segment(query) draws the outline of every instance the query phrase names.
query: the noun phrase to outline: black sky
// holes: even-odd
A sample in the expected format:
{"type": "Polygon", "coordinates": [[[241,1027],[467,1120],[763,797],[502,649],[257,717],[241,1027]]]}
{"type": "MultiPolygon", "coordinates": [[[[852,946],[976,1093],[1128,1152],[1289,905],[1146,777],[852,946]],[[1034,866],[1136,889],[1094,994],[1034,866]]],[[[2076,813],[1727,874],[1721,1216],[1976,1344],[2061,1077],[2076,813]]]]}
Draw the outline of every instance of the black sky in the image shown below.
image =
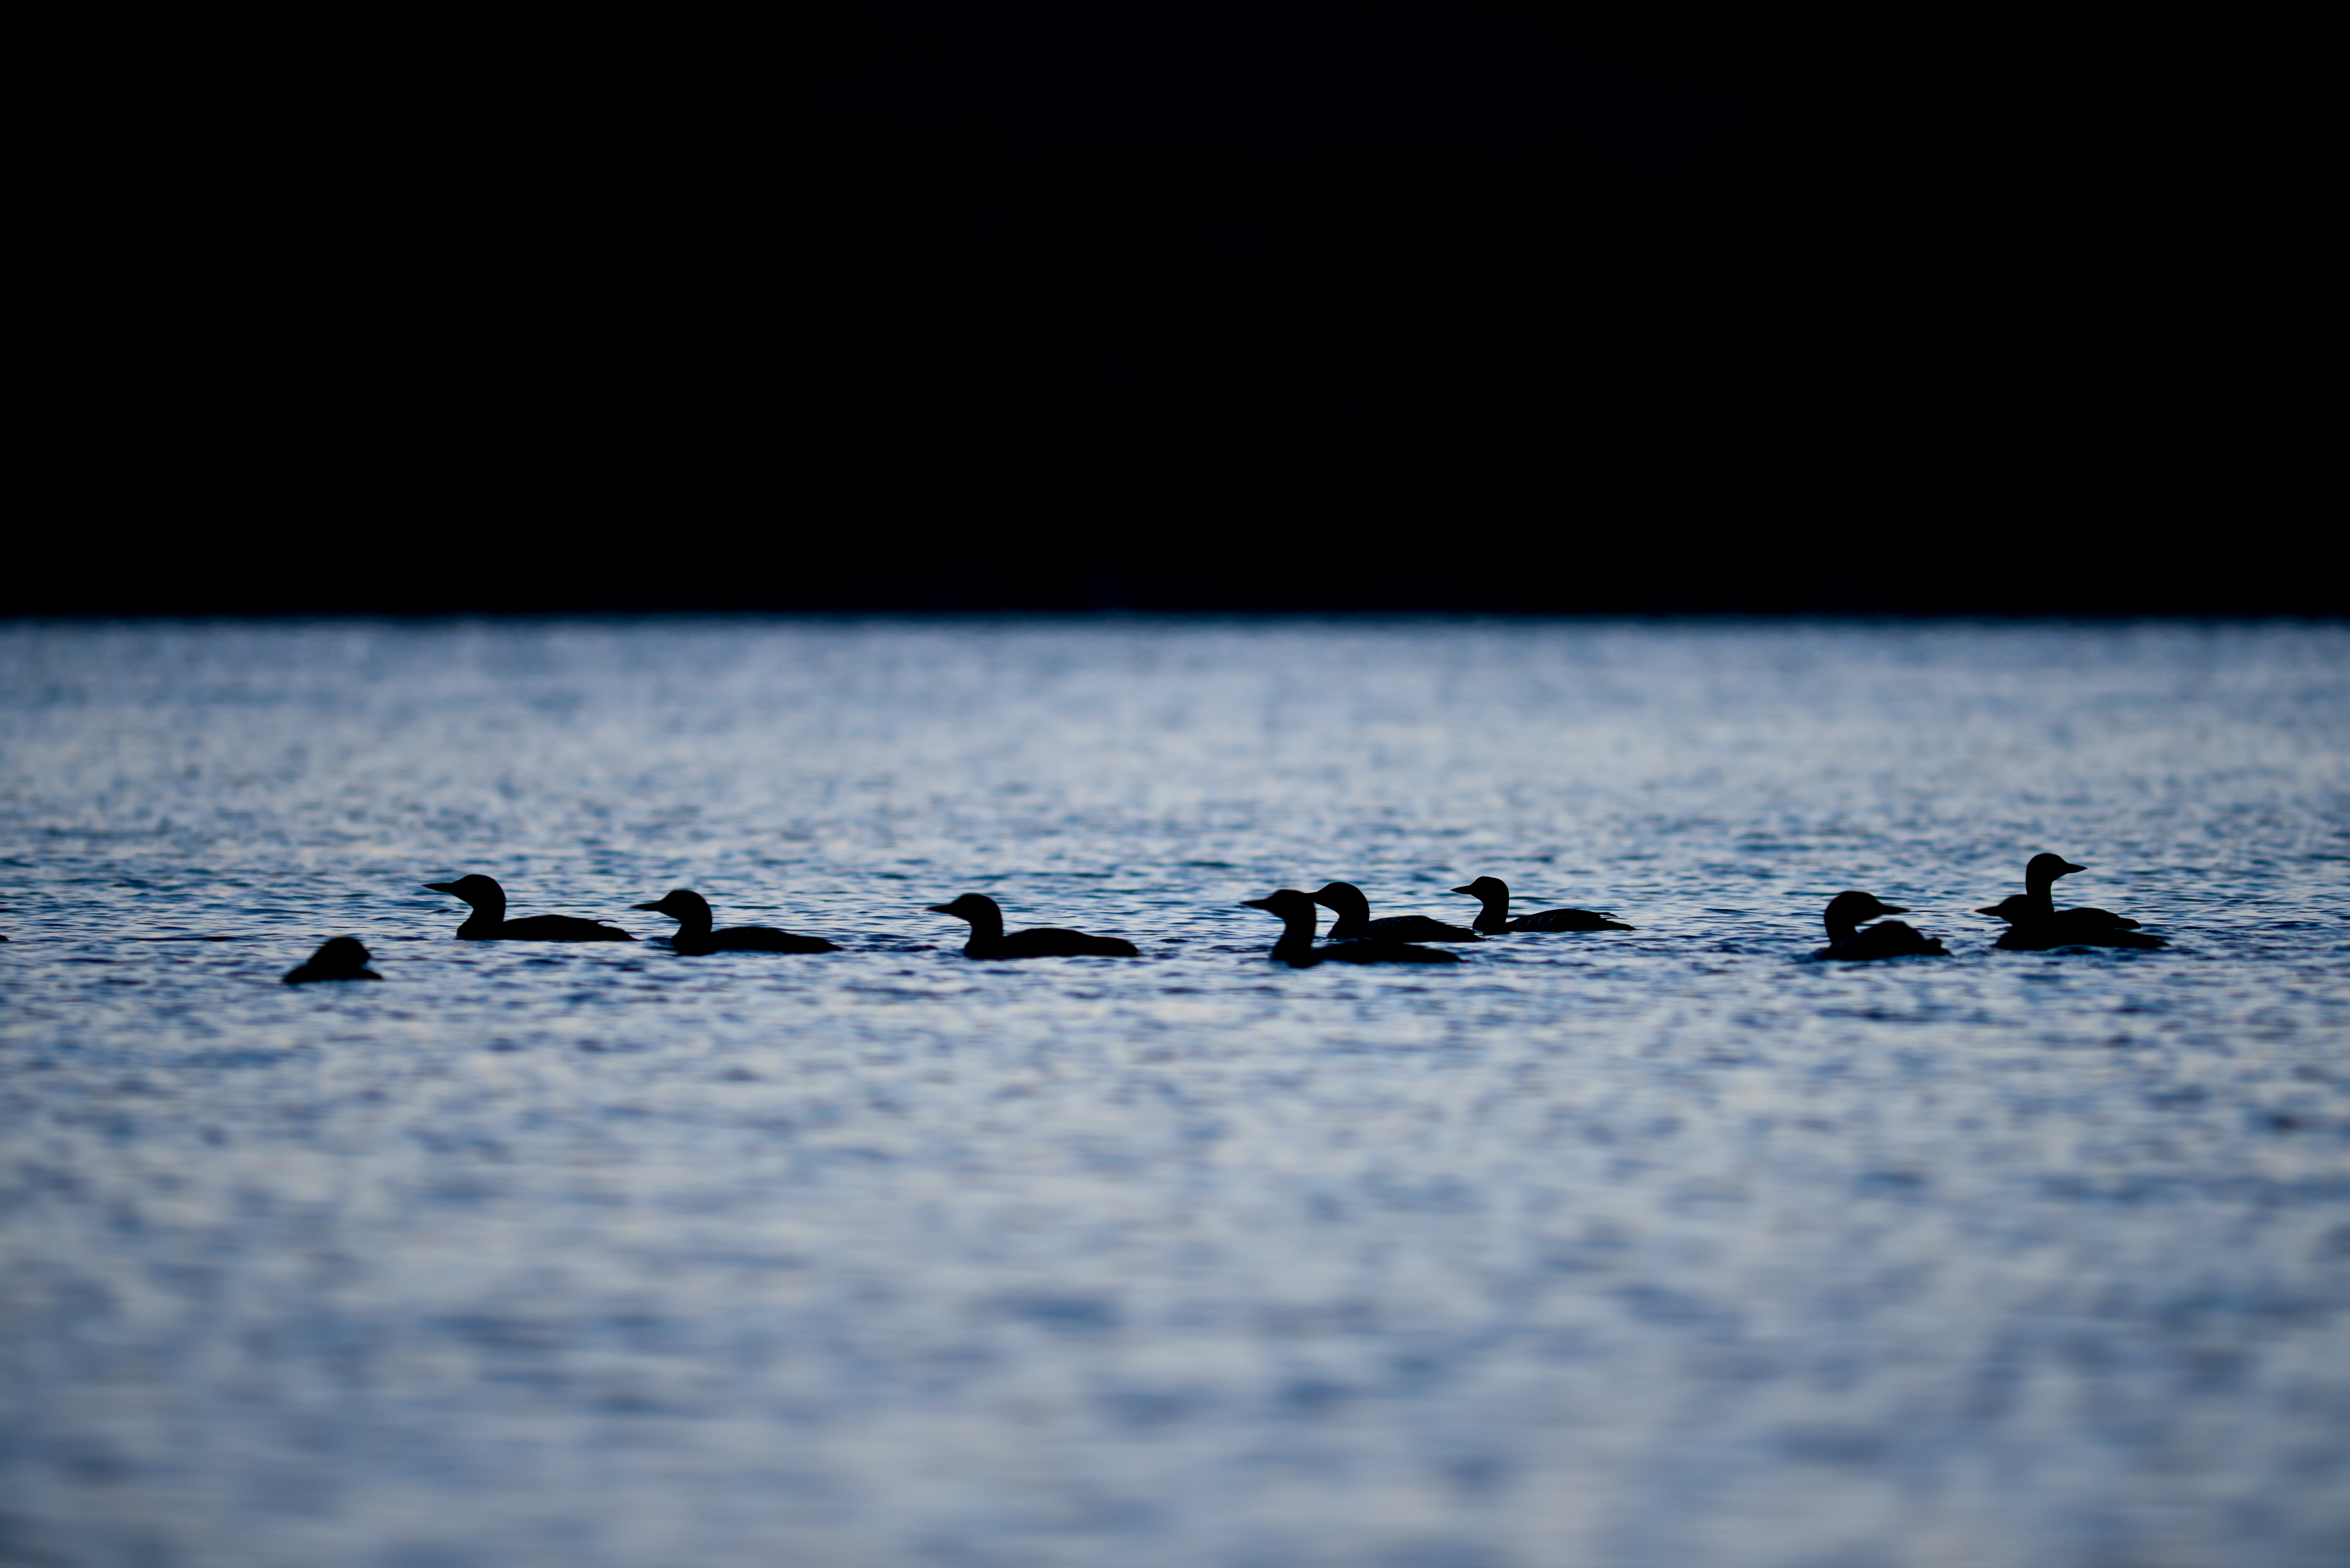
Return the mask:
{"type": "Polygon", "coordinates": [[[2246,389],[2263,316],[2214,233],[2274,244],[2277,225],[2199,115],[2115,37],[1975,14],[1649,6],[1532,20],[1515,8],[1456,5],[924,5],[879,1],[831,20],[717,7],[593,5],[477,34],[387,16],[192,97],[192,122],[133,182],[160,221],[105,270],[118,308],[57,389],[76,472],[55,570],[5,590],[16,611],[1084,607],[2070,613],[2340,611],[2339,589],[2244,547],[2247,523],[2305,511],[2293,453],[2311,433],[2246,389]]]}

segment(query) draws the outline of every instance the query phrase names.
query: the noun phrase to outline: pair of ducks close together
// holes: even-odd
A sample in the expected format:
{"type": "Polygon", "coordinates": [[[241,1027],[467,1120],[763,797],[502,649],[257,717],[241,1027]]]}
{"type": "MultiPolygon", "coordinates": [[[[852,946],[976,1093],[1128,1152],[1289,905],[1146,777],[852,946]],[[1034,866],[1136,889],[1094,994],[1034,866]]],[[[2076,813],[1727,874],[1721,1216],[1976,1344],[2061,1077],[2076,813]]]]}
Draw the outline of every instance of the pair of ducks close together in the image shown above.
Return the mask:
{"type": "MultiPolygon", "coordinates": [[[[2054,854],[2034,855],[2025,868],[2026,891],[1975,911],[2008,921],[2009,928],[1992,945],[2008,950],[2041,950],[2076,946],[2151,949],[2165,946],[2163,938],[2138,930],[2139,922],[2100,909],[2084,907],[2058,910],[2051,888],[2059,877],[2085,869],[2054,854]]],[[[1908,912],[1904,908],[1884,904],[1867,892],[1846,891],[1831,900],[1824,916],[1831,943],[1813,956],[1821,960],[1860,961],[1900,956],[1948,955],[1943,943],[1898,920],[1880,920],[1879,917],[1908,912]]]]}
{"type": "MultiPolygon", "coordinates": [[[[1334,881],[1312,895],[1287,888],[1243,903],[1280,918],[1284,929],[1268,956],[1295,968],[1331,962],[1459,962],[1457,954],[1419,943],[1477,941],[1492,933],[1632,930],[1605,912],[1563,908],[1512,919],[1508,886],[1498,878],[1482,877],[1452,891],[1479,898],[1482,910],[1469,929],[1419,915],[1371,919],[1366,896],[1355,885],[1334,881]],[[1336,914],[1326,941],[1316,943],[1317,905],[1336,914]]],[[[2067,946],[2160,948],[2164,939],[2137,930],[2138,922],[2093,907],[2056,910],[2051,890],[2056,878],[2085,869],[2052,854],[2040,854],[2026,866],[2026,891],[1978,911],[2008,921],[2009,929],[1993,945],[2010,950],[2041,950],[2067,946]]],[[[985,895],[967,894],[930,910],[964,919],[972,929],[963,954],[983,961],[1060,956],[1139,957],[1130,941],[1054,927],[1005,933],[1001,909],[985,895]]],[[[1831,942],[1814,958],[1855,962],[1902,956],[1948,955],[1942,942],[1887,916],[1908,912],[1862,891],[1846,891],[1831,899],[1824,917],[1831,942]]],[[[630,933],[601,921],[552,914],[507,920],[504,888],[491,877],[473,875],[425,887],[465,899],[473,910],[457,933],[463,940],[587,941],[634,940],[630,933]]],[[[839,950],[827,940],[762,926],[716,929],[710,905],[696,892],[680,889],[635,909],[667,915],[678,922],[672,950],[691,956],[718,951],[827,952],[839,950]]],[[[285,978],[288,981],[381,978],[366,967],[370,955],[358,939],[338,936],[285,978]]]]}
{"type": "MultiPolygon", "coordinates": [[[[1508,888],[1497,878],[1481,877],[1456,891],[1480,898],[1482,909],[1471,930],[1418,915],[1371,919],[1367,897],[1352,884],[1334,881],[1312,896],[1288,889],[1247,903],[1284,919],[1285,931],[1270,956],[1299,968],[1333,959],[1349,962],[1457,962],[1457,954],[1411,945],[1417,941],[1473,941],[1498,932],[1631,929],[1603,912],[1562,909],[1511,919],[1508,888]],[[1327,945],[1315,946],[1316,903],[1337,914],[1327,945]]],[[[974,960],[1008,960],[1060,956],[1136,957],[1139,950],[1124,940],[1053,927],[1005,932],[1000,906],[985,895],[967,894],[930,910],[961,919],[972,928],[962,952],[974,960]]],[[[492,877],[473,875],[425,887],[466,900],[473,911],[458,929],[459,939],[555,941],[620,941],[635,940],[628,931],[598,920],[551,914],[507,919],[504,888],[492,877]]],[[[764,927],[715,928],[711,906],[697,893],[681,888],[635,909],[669,915],[680,924],[671,944],[677,952],[696,955],[718,951],[825,952],[839,950],[828,940],[764,927]]],[[[374,980],[368,951],[356,938],[337,937],[284,978],[288,984],[324,980],[374,980]]]]}

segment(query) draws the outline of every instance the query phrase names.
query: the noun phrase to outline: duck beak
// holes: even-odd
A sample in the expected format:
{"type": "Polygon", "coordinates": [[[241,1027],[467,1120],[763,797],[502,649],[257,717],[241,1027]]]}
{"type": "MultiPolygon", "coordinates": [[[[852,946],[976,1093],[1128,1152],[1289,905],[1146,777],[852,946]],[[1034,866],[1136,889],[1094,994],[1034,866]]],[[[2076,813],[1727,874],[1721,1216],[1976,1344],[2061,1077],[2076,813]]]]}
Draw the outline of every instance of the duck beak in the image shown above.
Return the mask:
{"type": "Polygon", "coordinates": [[[1457,894],[1472,895],[1474,890],[1472,887],[1464,886],[1452,888],[1452,892],[1457,894]]]}
{"type": "Polygon", "coordinates": [[[1241,906],[1260,909],[1265,909],[1269,907],[1269,899],[1251,899],[1241,901],[1241,906]]]}
{"type": "Polygon", "coordinates": [[[954,912],[951,906],[947,905],[925,906],[930,912],[936,912],[945,914],[951,914],[954,912]]]}
{"type": "Polygon", "coordinates": [[[426,889],[449,894],[454,894],[456,890],[455,883],[421,884],[426,889]]]}
{"type": "Polygon", "coordinates": [[[1998,906],[1979,908],[1975,912],[1981,915],[1999,917],[2003,913],[1998,906]]]}
{"type": "Polygon", "coordinates": [[[2071,874],[2087,869],[2083,866],[2068,863],[2063,863],[2058,875],[2071,874]]]}
{"type": "Polygon", "coordinates": [[[1880,903],[1876,912],[1880,915],[1887,914],[1896,914],[1908,912],[1906,907],[1895,906],[1880,903]]]}
{"type": "Polygon", "coordinates": [[[660,902],[639,903],[631,907],[634,910],[660,912],[663,905],[660,902]]]}

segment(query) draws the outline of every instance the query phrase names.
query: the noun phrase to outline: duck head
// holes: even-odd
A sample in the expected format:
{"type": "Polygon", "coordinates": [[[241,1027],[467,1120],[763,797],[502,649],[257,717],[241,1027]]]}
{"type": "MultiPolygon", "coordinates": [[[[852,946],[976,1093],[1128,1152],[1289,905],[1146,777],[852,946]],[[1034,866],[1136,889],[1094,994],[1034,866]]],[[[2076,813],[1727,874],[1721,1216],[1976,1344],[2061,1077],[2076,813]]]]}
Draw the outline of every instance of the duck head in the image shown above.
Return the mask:
{"type": "Polygon", "coordinates": [[[2025,880],[2029,888],[2045,888],[2061,877],[2085,870],[2085,867],[2070,863],[2055,854],[2042,853],[2034,856],[2027,864],[2025,880]]]}
{"type": "Polygon", "coordinates": [[[1262,898],[1243,900],[1243,906],[1265,910],[1284,921],[1284,932],[1276,948],[1276,951],[1300,944],[1310,949],[1314,941],[1317,926],[1316,899],[1298,890],[1284,888],[1274,891],[1262,898]]]}
{"type": "Polygon", "coordinates": [[[1350,883],[1332,881],[1308,897],[1312,902],[1331,909],[1341,918],[1366,919],[1368,913],[1367,898],[1357,887],[1350,883]]]}
{"type": "Polygon", "coordinates": [[[1452,888],[1451,892],[1475,897],[1482,900],[1490,901],[1498,898],[1507,898],[1509,891],[1506,883],[1498,878],[1481,876],[1467,885],[1452,888]]]}
{"type": "Polygon", "coordinates": [[[1824,919],[1832,938],[1838,940],[1852,933],[1862,922],[1884,916],[1908,912],[1906,908],[1886,904],[1867,892],[1848,890],[1836,895],[1827,905],[1824,919]]]}
{"type": "Polygon", "coordinates": [[[637,910],[662,913],[685,923],[698,920],[707,925],[712,917],[710,907],[702,896],[691,890],[673,889],[656,901],[632,906],[637,910]]]}
{"type": "Polygon", "coordinates": [[[964,894],[945,904],[925,907],[931,911],[951,916],[968,921],[977,928],[984,929],[991,923],[1000,931],[1002,918],[1000,908],[993,898],[980,894],[964,894]]]}
{"type": "Polygon", "coordinates": [[[1260,909],[1284,919],[1303,917],[1310,920],[1315,919],[1315,898],[1295,889],[1277,889],[1264,898],[1241,901],[1244,907],[1260,909]]]}
{"type": "Polygon", "coordinates": [[[456,897],[476,908],[494,907],[502,909],[506,900],[502,887],[494,878],[472,873],[450,882],[424,884],[425,888],[456,897]]]}

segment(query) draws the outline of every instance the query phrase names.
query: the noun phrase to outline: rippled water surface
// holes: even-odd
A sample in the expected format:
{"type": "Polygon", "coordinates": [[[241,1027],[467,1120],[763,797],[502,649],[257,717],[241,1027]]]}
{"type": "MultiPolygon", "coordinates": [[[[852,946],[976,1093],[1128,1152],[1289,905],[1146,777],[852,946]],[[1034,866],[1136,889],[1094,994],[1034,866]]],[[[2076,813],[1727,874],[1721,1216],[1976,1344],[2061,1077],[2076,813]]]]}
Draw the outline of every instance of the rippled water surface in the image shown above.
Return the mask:
{"type": "Polygon", "coordinates": [[[2350,1554],[2350,638],[2339,628],[719,623],[0,628],[0,1561],[392,1568],[1014,1565],[1395,1568],[2334,1564],[2350,1554]],[[1636,932],[1490,940],[1444,970],[1275,970],[1270,920],[1238,899],[1346,877],[1385,912],[1473,913],[1450,887],[1503,876],[1523,901],[1616,909],[1636,932]],[[459,906],[418,886],[469,871],[503,878],[518,914],[561,910],[666,931],[629,906],[691,886],[730,919],[829,935],[847,950],[817,958],[454,941],[459,906]],[[2060,892],[2144,919],[2168,950],[1998,954],[1980,916],[2042,848],[2086,865],[2060,892]],[[1143,957],[979,966],[926,904],[983,890],[1023,923],[1126,935],[1143,957]],[[1905,906],[1954,956],[1848,968],[1806,964],[1826,897],[1852,886],[1905,906]],[[384,983],[283,987],[276,977],[328,934],[369,943],[384,983]]]}

